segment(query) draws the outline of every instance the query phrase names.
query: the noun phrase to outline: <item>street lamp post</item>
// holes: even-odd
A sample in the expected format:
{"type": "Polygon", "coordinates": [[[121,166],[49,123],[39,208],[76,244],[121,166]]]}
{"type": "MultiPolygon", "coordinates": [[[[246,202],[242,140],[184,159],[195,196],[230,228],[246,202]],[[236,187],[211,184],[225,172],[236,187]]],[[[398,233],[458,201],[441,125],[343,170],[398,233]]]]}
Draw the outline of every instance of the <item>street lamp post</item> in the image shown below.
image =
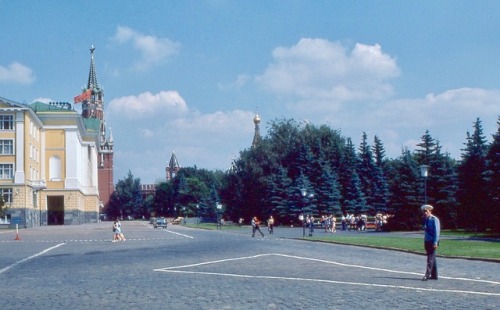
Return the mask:
{"type": "Polygon", "coordinates": [[[420,169],[421,176],[424,180],[424,204],[427,204],[427,190],[426,181],[428,176],[429,170],[430,167],[427,165],[422,165],[419,167],[420,169]]]}
{"type": "Polygon", "coordinates": [[[220,216],[220,210],[222,209],[222,205],[219,203],[218,202],[216,206],[217,210],[217,229],[221,229],[220,216]]]}
{"type": "Polygon", "coordinates": [[[199,207],[199,204],[196,204],[196,218],[197,228],[199,223],[198,211],[199,207]]]}
{"type": "Polygon", "coordinates": [[[305,237],[305,233],[306,219],[305,210],[306,200],[312,198],[313,196],[313,194],[312,193],[308,193],[306,189],[301,189],[302,201],[302,221],[303,233],[303,237],[305,237]]]}

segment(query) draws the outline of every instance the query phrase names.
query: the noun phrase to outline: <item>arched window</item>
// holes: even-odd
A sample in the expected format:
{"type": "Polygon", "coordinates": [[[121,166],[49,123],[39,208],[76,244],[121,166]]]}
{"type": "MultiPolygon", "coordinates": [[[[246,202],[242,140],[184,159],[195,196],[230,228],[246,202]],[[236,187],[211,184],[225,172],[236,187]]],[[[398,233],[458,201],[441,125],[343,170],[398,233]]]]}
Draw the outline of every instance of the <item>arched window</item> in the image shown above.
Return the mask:
{"type": "Polygon", "coordinates": [[[49,180],[52,181],[60,181],[62,178],[62,171],[61,160],[59,156],[55,155],[56,156],[51,156],[49,160],[49,180]]]}

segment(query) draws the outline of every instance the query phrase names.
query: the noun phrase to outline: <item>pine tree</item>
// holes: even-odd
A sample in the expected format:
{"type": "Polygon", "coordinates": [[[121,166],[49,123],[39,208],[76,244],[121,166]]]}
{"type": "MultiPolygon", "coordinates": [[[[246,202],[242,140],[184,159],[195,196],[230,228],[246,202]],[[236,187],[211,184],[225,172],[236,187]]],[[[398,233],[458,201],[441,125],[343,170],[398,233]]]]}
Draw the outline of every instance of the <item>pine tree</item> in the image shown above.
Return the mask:
{"type": "Polygon", "coordinates": [[[359,176],[357,172],[358,160],[351,139],[347,139],[347,143],[343,153],[343,156],[340,162],[340,172],[339,170],[342,199],[342,209],[343,213],[351,213],[360,214],[366,212],[366,202],[365,197],[361,189],[361,184],[359,176]]]}
{"type": "Polygon", "coordinates": [[[401,157],[393,162],[394,167],[391,186],[391,190],[393,194],[389,206],[389,212],[392,216],[389,221],[389,225],[390,229],[403,230],[414,230],[419,228],[421,224],[421,217],[420,206],[422,203],[422,195],[419,194],[420,183],[417,164],[409,150],[405,149],[402,153],[401,157]]]}
{"type": "Polygon", "coordinates": [[[295,182],[295,186],[293,190],[292,189],[292,194],[299,198],[300,202],[296,205],[301,207],[301,212],[299,213],[317,215],[317,209],[314,203],[316,200],[316,193],[312,184],[308,178],[307,178],[302,172],[295,182]]]}
{"type": "Polygon", "coordinates": [[[436,160],[433,166],[434,171],[433,175],[432,196],[435,202],[436,208],[434,213],[440,218],[441,222],[442,228],[453,229],[458,228],[457,217],[457,207],[458,203],[456,199],[457,189],[457,183],[456,164],[454,160],[450,158],[449,154],[443,154],[440,152],[441,148],[437,142],[436,151],[436,160]]]}
{"type": "Polygon", "coordinates": [[[271,176],[270,175],[269,185],[268,189],[270,194],[270,202],[272,206],[272,209],[269,215],[274,214],[276,218],[280,218],[283,223],[288,223],[292,218],[293,211],[289,208],[291,204],[289,199],[290,195],[290,187],[293,181],[288,177],[286,168],[281,167],[277,170],[279,171],[271,176]]]}
{"type": "Polygon", "coordinates": [[[362,141],[359,148],[359,161],[357,169],[358,173],[360,179],[361,189],[366,199],[366,210],[371,213],[376,214],[375,200],[375,196],[377,195],[376,168],[373,159],[371,148],[367,140],[367,136],[365,132],[363,132],[362,141]]]}
{"type": "Polygon", "coordinates": [[[436,145],[436,141],[431,136],[428,130],[426,130],[424,135],[421,138],[422,142],[417,145],[418,149],[415,150],[415,154],[417,163],[422,164],[430,165],[435,159],[436,145]]]}
{"type": "Polygon", "coordinates": [[[487,184],[484,173],[486,169],[485,162],[487,147],[480,119],[478,118],[474,124],[474,131],[472,135],[468,132],[466,146],[462,154],[462,160],[458,168],[458,192],[457,197],[460,205],[458,218],[462,227],[480,231],[484,231],[488,225],[488,219],[491,215],[487,209],[488,203],[488,195],[485,190],[487,184]]]}
{"type": "Polygon", "coordinates": [[[489,211],[491,215],[490,220],[492,227],[495,231],[500,233],[500,116],[497,121],[497,132],[493,136],[493,140],[488,150],[486,158],[486,170],[485,175],[489,196],[489,200],[490,206],[489,211]]]}
{"type": "Polygon", "coordinates": [[[386,214],[390,197],[389,185],[387,179],[387,174],[386,172],[387,168],[385,164],[385,158],[384,160],[385,153],[383,145],[380,139],[379,140],[376,135],[374,138],[374,144],[372,147],[374,162],[373,180],[374,184],[373,201],[373,205],[375,213],[381,212],[386,214]]]}
{"type": "Polygon", "coordinates": [[[436,155],[438,151],[438,143],[430,134],[428,130],[426,130],[424,135],[421,138],[422,142],[417,144],[417,149],[415,150],[414,157],[419,168],[420,169],[423,165],[427,166],[428,171],[428,175],[424,176],[420,175],[422,179],[422,189],[421,191],[424,198],[422,201],[422,204],[427,203],[433,205],[436,210],[438,209],[435,203],[435,197],[436,181],[439,176],[437,174],[437,168],[439,164],[436,155]]]}
{"type": "Polygon", "coordinates": [[[338,173],[334,170],[333,170],[328,162],[324,161],[322,166],[321,175],[316,186],[318,209],[322,214],[334,214],[341,215],[340,199],[341,201],[340,185],[338,179],[338,173]]]}
{"type": "Polygon", "coordinates": [[[385,162],[385,151],[381,140],[375,135],[372,150],[374,161],[374,169],[373,174],[374,190],[372,199],[372,203],[376,213],[380,212],[382,213],[386,213],[388,208],[388,204],[390,199],[390,193],[388,181],[387,176],[387,172],[388,168],[385,162]]]}
{"type": "Polygon", "coordinates": [[[382,141],[375,135],[374,137],[374,141],[372,149],[372,152],[374,157],[374,161],[376,165],[381,167],[384,165],[385,151],[382,141]]]}

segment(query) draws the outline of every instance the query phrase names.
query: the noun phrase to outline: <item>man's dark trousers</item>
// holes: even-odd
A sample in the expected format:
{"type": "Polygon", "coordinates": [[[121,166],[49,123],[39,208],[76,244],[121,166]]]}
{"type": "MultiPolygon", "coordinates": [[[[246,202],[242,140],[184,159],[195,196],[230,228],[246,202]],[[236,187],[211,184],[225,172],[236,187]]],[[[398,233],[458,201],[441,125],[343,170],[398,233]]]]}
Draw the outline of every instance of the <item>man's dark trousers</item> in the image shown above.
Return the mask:
{"type": "Polygon", "coordinates": [[[433,242],[424,242],[424,246],[426,251],[427,257],[427,261],[426,276],[431,279],[437,279],[438,277],[437,265],[436,260],[436,250],[434,246],[433,242]]]}

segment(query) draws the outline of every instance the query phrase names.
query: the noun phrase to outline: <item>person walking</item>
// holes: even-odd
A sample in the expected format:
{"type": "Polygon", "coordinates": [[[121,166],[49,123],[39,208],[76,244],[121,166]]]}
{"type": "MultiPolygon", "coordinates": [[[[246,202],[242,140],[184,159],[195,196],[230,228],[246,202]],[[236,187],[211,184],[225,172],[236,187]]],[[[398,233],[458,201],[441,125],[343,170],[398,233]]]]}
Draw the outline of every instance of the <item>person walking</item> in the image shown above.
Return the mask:
{"type": "Polygon", "coordinates": [[[274,226],[274,219],[272,215],[271,215],[268,220],[267,222],[268,226],[268,230],[270,234],[273,234],[274,226]]]}
{"type": "Polygon", "coordinates": [[[427,258],[426,271],[422,281],[426,281],[429,279],[434,280],[438,280],[438,275],[436,259],[436,252],[439,245],[440,231],[440,222],[438,218],[432,214],[433,206],[428,204],[426,204],[421,206],[421,209],[424,214],[424,225],[425,229],[424,242],[424,247],[426,252],[427,258]]]}
{"type": "Polygon", "coordinates": [[[113,238],[112,242],[122,241],[121,232],[121,226],[119,223],[118,219],[114,221],[113,226],[113,238]]]}
{"type": "Polygon", "coordinates": [[[252,226],[252,237],[255,237],[255,232],[257,231],[262,235],[260,236],[264,237],[264,235],[260,229],[260,222],[257,217],[253,217],[251,222],[252,226]]]}

